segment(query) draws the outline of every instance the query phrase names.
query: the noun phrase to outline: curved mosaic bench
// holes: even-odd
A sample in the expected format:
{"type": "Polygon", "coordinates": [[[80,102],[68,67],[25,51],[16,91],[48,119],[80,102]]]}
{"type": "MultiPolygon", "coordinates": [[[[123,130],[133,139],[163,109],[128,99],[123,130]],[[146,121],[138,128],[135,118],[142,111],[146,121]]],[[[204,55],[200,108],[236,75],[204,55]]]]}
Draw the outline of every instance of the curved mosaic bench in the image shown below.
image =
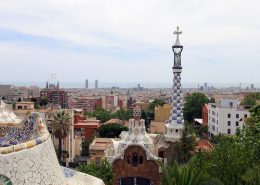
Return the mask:
{"type": "Polygon", "coordinates": [[[1,135],[3,135],[0,139],[0,154],[6,154],[8,153],[15,152],[33,147],[46,141],[50,136],[49,132],[48,132],[47,128],[43,122],[41,116],[37,113],[31,113],[22,123],[18,125],[12,124],[4,125],[0,125],[0,131],[1,135]],[[10,146],[5,146],[8,145],[10,146]]]}
{"type": "Polygon", "coordinates": [[[15,185],[93,185],[91,184],[100,185],[104,185],[103,181],[95,177],[66,168],[60,166],[57,159],[52,140],[46,126],[38,113],[32,113],[26,117],[23,122],[19,124],[5,123],[0,123],[0,184],[15,185]]]}

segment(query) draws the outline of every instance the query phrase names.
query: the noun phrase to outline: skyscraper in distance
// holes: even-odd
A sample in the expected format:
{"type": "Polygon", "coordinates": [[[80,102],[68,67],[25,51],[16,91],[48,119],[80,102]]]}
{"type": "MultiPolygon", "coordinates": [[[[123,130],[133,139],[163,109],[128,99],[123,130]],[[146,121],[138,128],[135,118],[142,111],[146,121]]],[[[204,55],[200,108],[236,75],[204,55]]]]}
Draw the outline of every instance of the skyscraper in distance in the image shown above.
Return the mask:
{"type": "Polygon", "coordinates": [[[98,80],[96,78],[95,83],[95,89],[98,89],[98,80]]]}
{"type": "Polygon", "coordinates": [[[88,79],[86,79],[85,84],[85,88],[88,89],[88,79]]]}

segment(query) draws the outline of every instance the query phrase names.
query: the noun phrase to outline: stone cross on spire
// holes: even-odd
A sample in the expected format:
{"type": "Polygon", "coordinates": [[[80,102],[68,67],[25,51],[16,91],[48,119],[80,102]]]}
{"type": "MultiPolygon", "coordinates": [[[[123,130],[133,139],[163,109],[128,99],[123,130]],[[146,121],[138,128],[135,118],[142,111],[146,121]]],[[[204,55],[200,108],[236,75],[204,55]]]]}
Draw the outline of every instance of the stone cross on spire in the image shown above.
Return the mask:
{"type": "Polygon", "coordinates": [[[181,46],[179,39],[179,35],[182,34],[182,31],[179,30],[179,26],[177,26],[177,30],[175,32],[174,30],[174,34],[178,35],[177,36],[176,41],[174,45],[175,46],[181,46]]]}

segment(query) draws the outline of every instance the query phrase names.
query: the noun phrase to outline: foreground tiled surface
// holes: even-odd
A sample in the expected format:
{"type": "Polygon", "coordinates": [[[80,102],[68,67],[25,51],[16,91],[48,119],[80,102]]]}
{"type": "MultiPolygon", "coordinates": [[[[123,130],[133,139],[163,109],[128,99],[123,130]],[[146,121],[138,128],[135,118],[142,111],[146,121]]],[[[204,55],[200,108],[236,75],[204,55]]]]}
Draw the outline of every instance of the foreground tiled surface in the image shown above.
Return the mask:
{"type": "Polygon", "coordinates": [[[0,174],[4,174],[6,176],[11,179],[12,183],[16,185],[28,184],[54,184],[61,185],[66,184],[65,178],[60,167],[58,163],[54,149],[52,146],[52,142],[50,137],[46,142],[29,149],[23,150],[19,152],[15,152],[8,154],[0,155],[0,162],[1,166],[0,170],[0,174]]]}
{"type": "MultiPolygon", "coordinates": [[[[104,185],[103,181],[95,177],[69,169],[61,167],[58,162],[50,135],[40,116],[36,113],[32,113],[22,122],[17,124],[4,122],[0,123],[0,185],[92,185],[104,185]]],[[[0,114],[1,119],[8,117],[9,112],[5,111],[3,105],[0,114]]]]}
{"type": "Polygon", "coordinates": [[[60,166],[57,160],[55,152],[53,147],[51,137],[45,142],[29,149],[19,151],[3,155],[0,155],[0,162],[1,166],[0,170],[0,174],[4,175],[10,179],[13,185],[50,185],[88,185],[93,184],[102,185],[103,183],[100,179],[71,170],[63,170],[60,166]]]}

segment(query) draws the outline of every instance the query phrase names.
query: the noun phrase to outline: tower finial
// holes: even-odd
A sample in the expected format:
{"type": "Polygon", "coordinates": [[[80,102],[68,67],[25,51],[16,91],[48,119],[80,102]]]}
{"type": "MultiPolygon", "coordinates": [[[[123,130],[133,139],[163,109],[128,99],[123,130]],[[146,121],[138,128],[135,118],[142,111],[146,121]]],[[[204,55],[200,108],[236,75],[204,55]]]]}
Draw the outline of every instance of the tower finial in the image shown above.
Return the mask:
{"type": "Polygon", "coordinates": [[[177,26],[177,30],[173,32],[175,33],[173,34],[176,34],[177,35],[175,44],[173,45],[176,46],[181,46],[179,38],[179,35],[182,34],[182,31],[179,30],[179,26],[177,26]]]}

